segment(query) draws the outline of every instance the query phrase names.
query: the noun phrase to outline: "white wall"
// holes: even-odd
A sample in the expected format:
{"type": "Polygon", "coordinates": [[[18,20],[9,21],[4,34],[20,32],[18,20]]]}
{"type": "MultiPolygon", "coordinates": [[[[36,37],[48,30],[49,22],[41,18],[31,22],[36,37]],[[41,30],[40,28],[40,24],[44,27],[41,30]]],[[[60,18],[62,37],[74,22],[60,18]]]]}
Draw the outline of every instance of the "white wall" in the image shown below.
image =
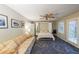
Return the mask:
{"type": "Polygon", "coordinates": [[[0,14],[2,14],[8,16],[8,28],[6,29],[0,29],[0,42],[6,41],[6,40],[15,38],[15,37],[20,35],[26,32],[24,30],[26,29],[23,28],[11,28],[11,19],[24,20],[26,20],[26,18],[25,18],[18,13],[8,7],[4,5],[0,5],[0,14]]]}
{"type": "Polygon", "coordinates": [[[27,33],[29,33],[33,35],[34,35],[34,23],[26,22],[25,25],[25,33],[29,34],[27,33]]]}

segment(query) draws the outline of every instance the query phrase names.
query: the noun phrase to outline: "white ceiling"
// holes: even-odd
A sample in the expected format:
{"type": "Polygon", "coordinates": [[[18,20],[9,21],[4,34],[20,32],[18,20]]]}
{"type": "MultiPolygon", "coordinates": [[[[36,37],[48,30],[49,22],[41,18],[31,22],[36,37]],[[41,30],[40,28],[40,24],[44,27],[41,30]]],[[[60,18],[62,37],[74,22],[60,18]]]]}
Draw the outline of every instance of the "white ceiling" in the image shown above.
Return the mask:
{"type": "Polygon", "coordinates": [[[65,16],[69,14],[73,13],[79,10],[79,5],[75,4],[10,4],[6,5],[8,6],[16,11],[22,15],[30,20],[34,21],[38,21],[40,17],[40,15],[43,15],[49,12],[51,12],[55,14],[56,19],[58,19],[60,17],[65,16]]]}

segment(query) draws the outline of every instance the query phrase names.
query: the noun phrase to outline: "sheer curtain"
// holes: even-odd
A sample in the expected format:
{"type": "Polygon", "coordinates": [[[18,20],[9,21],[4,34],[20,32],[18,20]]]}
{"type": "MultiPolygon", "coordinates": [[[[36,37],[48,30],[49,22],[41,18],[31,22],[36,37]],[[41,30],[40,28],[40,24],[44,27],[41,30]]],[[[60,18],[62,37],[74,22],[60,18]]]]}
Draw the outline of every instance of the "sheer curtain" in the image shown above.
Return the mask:
{"type": "Polygon", "coordinates": [[[48,27],[49,33],[52,33],[52,23],[48,23],[48,27]]]}

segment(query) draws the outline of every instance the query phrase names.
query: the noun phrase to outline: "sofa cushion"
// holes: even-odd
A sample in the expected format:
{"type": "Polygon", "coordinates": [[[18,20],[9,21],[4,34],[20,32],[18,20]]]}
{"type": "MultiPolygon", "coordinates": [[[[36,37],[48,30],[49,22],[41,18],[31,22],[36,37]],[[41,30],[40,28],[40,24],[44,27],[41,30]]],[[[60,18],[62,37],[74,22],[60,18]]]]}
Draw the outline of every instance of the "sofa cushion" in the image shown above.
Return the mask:
{"type": "Polygon", "coordinates": [[[1,42],[0,44],[0,49],[1,51],[4,47],[4,46],[1,42]]]}
{"type": "Polygon", "coordinates": [[[1,54],[9,54],[7,53],[11,54],[15,52],[17,47],[17,45],[13,40],[9,40],[6,42],[4,42],[5,47],[1,50],[0,51],[1,54]]]}
{"type": "Polygon", "coordinates": [[[25,37],[29,38],[33,36],[30,34],[25,34],[25,37]]]}
{"type": "Polygon", "coordinates": [[[18,48],[18,54],[24,54],[27,50],[32,42],[32,40],[35,38],[32,38],[34,37],[30,38],[24,41],[18,48]]]}
{"type": "Polygon", "coordinates": [[[27,39],[22,35],[23,36],[19,36],[14,39],[15,42],[19,45],[25,40],[27,39]]]}
{"type": "Polygon", "coordinates": [[[25,34],[20,36],[19,36],[14,39],[15,42],[19,45],[29,38],[33,36],[29,34],[30,35],[25,34]]]}

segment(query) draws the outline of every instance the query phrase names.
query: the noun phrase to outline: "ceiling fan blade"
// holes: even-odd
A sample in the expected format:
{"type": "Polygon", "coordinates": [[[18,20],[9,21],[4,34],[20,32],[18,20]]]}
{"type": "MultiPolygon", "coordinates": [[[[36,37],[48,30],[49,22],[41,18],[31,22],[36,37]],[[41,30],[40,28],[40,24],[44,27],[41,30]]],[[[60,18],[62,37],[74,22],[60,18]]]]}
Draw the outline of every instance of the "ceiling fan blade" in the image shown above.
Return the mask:
{"type": "Polygon", "coordinates": [[[47,13],[49,14],[40,15],[41,18],[40,19],[50,20],[47,18],[55,18],[53,13],[47,13]]]}

